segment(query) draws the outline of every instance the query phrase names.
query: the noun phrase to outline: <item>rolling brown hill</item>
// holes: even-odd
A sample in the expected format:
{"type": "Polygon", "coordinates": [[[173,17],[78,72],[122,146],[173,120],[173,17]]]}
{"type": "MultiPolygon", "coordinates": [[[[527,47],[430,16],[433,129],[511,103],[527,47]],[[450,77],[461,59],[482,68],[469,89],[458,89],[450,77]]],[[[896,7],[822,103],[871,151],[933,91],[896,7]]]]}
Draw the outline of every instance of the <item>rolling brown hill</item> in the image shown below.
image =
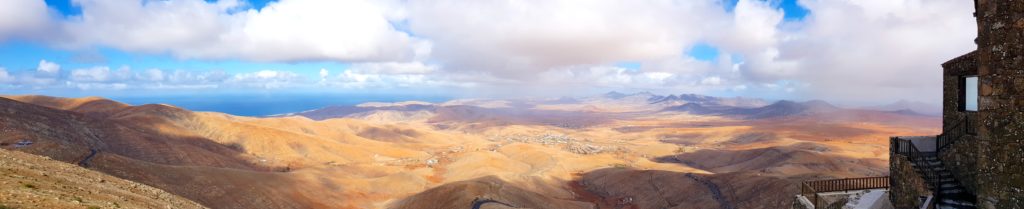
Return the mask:
{"type": "Polygon", "coordinates": [[[211,112],[194,112],[167,105],[155,104],[133,106],[100,98],[60,98],[41,96],[11,96],[0,99],[0,141],[6,149],[44,156],[154,187],[213,208],[474,208],[622,208],[707,208],[786,205],[796,191],[795,182],[815,178],[884,175],[887,135],[922,135],[936,131],[936,118],[873,111],[855,114],[819,114],[747,120],[735,118],[631,108],[635,104],[623,101],[609,105],[600,105],[605,99],[575,103],[529,106],[527,102],[487,101],[476,107],[465,101],[428,108],[403,109],[404,103],[361,107],[366,108],[393,108],[364,111],[354,117],[313,119],[297,116],[260,118],[235,116],[211,112]],[[778,192],[764,194],[762,187],[778,192]],[[29,140],[31,145],[17,144],[29,140]]]}
{"type": "MultiPolygon", "coordinates": [[[[74,109],[83,112],[74,112],[43,107],[0,98],[0,128],[5,134],[0,137],[0,142],[11,145],[23,140],[33,141],[32,145],[14,149],[19,151],[46,156],[69,163],[79,163],[102,172],[160,188],[215,208],[250,208],[257,204],[301,208],[302,203],[290,198],[275,198],[271,196],[259,199],[237,198],[246,195],[260,196],[259,191],[245,190],[234,191],[230,194],[223,192],[208,192],[217,189],[258,182],[279,182],[285,179],[269,175],[259,181],[241,183],[237,181],[211,181],[193,185],[188,181],[206,178],[219,178],[235,180],[266,169],[249,162],[253,158],[230,147],[196,136],[161,133],[161,128],[168,129],[174,127],[167,121],[168,117],[181,117],[186,111],[169,107],[154,105],[133,107],[85,109],[80,105],[54,106],[74,109]],[[211,201],[223,196],[237,201],[211,201]],[[239,202],[248,200],[268,201],[271,203],[249,202],[239,202]],[[89,158],[91,150],[98,152],[89,158]],[[204,171],[210,175],[196,175],[204,171]],[[207,188],[194,188],[201,185],[207,188]]],[[[32,100],[37,101],[54,101],[50,100],[32,100]]],[[[75,104],[70,102],[58,104],[75,104]]]]}

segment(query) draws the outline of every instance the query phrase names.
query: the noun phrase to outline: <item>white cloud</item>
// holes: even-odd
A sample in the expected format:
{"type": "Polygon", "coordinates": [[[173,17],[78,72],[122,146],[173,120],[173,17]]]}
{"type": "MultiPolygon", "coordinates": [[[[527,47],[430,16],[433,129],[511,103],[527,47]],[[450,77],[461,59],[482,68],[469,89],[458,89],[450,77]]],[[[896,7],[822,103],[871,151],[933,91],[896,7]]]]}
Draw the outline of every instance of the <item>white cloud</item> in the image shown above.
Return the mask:
{"type": "Polygon", "coordinates": [[[258,11],[253,9],[239,11],[241,5],[232,0],[209,2],[198,0],[164,1],[118,1],[82,0],[77,2],[85,15],[79,16],[63,21],[63,28],[69,36],[56,42],[61,46],[75,48],[97,46],[109,46],[128,51],[152,53],[168,52],[178,57],[202,59],[239,59],[259,61],[289,61],[325,60],[348,61],[403,60],[413,59],[424,46],[421,41],[393,28],[391,24],[393,9],[376,1],[353,0],[326,1],[308,0],[284,0],[270,3],[258,11]]]}
{"type": "Polygon", "coordinates": [[[6,68],[0,67],[0,83],[7,83],[12,81],[15,79],[7,72],[6,68]]]}
{"type": "Polygon", "coordinates": [[[215,83],[219,83],[227,79],[231,76],[226,73],[222,71],[195,72],[182,70],[177,70],[172,73],[168,73],[166,80],[168,83],[177,84],[186,84],[195,83],[204,84],[215,83]]]}
{"type": "Polygon", "coordinates": [[[425,74],[433,72],[437,70],[437,66],[431,66],[418,62],[409,62],[405,63],[393,62],[386,62],[382,63],[364,63],[353,65],[348,71],[356,71],[360,73],[367,74],[425,74]]]}
{"type": "Polygon", "coordinates": [[[939,103],[941,96],[941,63],[975,49],[976,25],[972,16],[973,6],[971,1],[945,0],[882,0],[840,1],[808,0],[801,2],[811,10],[811,15],[795,29],[780,30],[785,38],[777,45],[778,53],[774,60],[763,62],[763,66],[753,65],[743,67],[772,69],[770,67],[788,68],[788,72],[776,73],[786,76],[782,79],[795,80],[813,87],[804,92],[798,91],[803,87],[795,86],[797,91],[807,97],[837,100],[853,100],[883,102],[905,99],[939,103]]]}
{"type": "Polygon", "coordinates": [[[293,86],[304,80],[302,77],[292,72],[284,71],[263,70],[258,72],[237,74],[229,78],[224,81],[225,84],[246,87],[251,87],[267,89],[275,89],[289,87],[293,86]]]}
{"type": "Polygon", "coordinates": [[[502,77],[519,77],[529,80],[534,73],[567,66],[607,64],[627,60],[645,60],[666,58],[680,55],[684,48],[703,38],[703,32],[727,15],[717,1],[706,0],[674,1],[589,1],[585,2],[554,0],[532,1],[459,1],[455,0],[433,1],[424,1],[409,2],[409,21],[412,31],[433,41],[433,56],[444,62],[449,69],[463,71],[492,71],[502,77]]]}
{"type": "MultiPolygon", "coordinates": [[[[765,91],[788,92],[797,97],[878,101],[901,99],[932,101],[941,95],[941,62],[971,50],[976,31],[970,0],[799,0],[810,12],[804,20],[785,21],[783,11],[774,7],[777,1],[739,0],[733,10],[726,11],[719,0],[616,1],[529,0],[517,1],[486,0],[478,1],[441,0],[376,1],[360,0],[280,0],[256,11],[235,0],[121,1],[79,0],[83,15],[58,19],[41,1],[5,0],[0,11],[0,41],[16,38],[30,38],[62,48],[77,49],[104,46],[128,51],[170,55],[187,59],[242,60],[280,62],[323,60],[347,62],[351,67],[333,74],[321,68],[320,84],[345,88],[369,88],[438,86],[468,86],[500,92],[515,91],[538,92],[542,89],[556,89],[568,92],[599,88],[630,88],[696,92],[713,90],[736,91],[758,94],[765,91]],[[700,42],[719,48],[718,61],[699,61],[684,54],[700,42]],[[622,61],[640,63],[640,68],[630,69],[614,66],[622,61]]],[[[52,85],[61,79],[79,83],[125,84],[130,87],[172,88],[179,86],[210,88],[273,88],[302,87],[303,77],[283,69],[237,74],[220,71],[166,71],[155,69],[137,72],[99,68],[78,69],[62,77],[58,64],[42,60],[35,71],[4,72],[9,83],[32,86],[52,85]]]]}
{"type": "Polygon", "coordinates": [[[775,46],[780,38],[777,26],[783,21],[784,14],[782,10],[773,8],[771,4],[766,1],[750,0],[739,0],[736,4],[732,15],[725,26],[720,26],[718,30],[707,31],[710,35],[709,39],[723,49],[737,53],[756,53],[775,46]]]}
{"type": "Polygon", "coordinates": [[[131,72],[127,67],[123,67],[117,70],[112,70],[108,67],[104,66],[99,66],[90,68],[76,69],[71,71],[69,77],[69,81],[84,82],[95,82],[99,83],[110,82],[122,81],[131,78],[131,72]]]}
{"type": "Polygon", "coordinates": [[[163,81],[165,77],[164,73],[162,70],[158,69],[149,69],[142,72],[136,73],[135,76],[137,80],[143,81],[156,82],[163,81]]]}
{"type": "Polygon", "coordinates": [[[700,83],[704,85],[718,85],[722,84],[722,80],[720,77],[716,76],[710,76],[712,77],[707,77],[703,79],[702,79],[700,83]]]}
{"type": "Polygon", "coordinates": [[[67,84],[77,89],[86,90],[123,90],[129,88],[129,85],[124,83],[76,83],[70,82],[67,84]]]}
{"type": "Polygon", "coordinates": [[[45,60],[41,60],[38,65],[37,70],[40,74],[49,75],[51,76],[56,75],[60,73],[60,65],[57,64],[52,62],[49,62],[45,60]]]}
{"type": "Polygon", "coordinates": [[[383,63],[363,63],[354,65],[344,71],[335,78],[329,81],[331,85],[346,88],[407,88],[411,87],[424,88],[465,85],[467,84],[456,84],[447,75],[437,72],[437,66],[428,65],[418,62],[399,63],[393,62],[387,62],[383,63]]]}
{"type": "Polygon", "coordinates": [[[31,39],[47,30],[51,25],[50,13],[45,2],[36,0],[1,0],[0,5],[4,5],[0,9],[0,43],[9,38],[20,38],[31,39]]]}

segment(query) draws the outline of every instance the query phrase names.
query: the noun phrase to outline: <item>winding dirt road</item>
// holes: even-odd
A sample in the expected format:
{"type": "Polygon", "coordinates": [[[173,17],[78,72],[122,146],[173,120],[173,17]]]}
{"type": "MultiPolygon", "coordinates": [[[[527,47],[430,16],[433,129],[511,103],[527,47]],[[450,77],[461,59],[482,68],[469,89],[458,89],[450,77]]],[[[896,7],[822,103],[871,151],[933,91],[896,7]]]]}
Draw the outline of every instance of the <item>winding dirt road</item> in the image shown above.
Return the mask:
{"type": "Polygon", "coordinates": [[[78,162],[78,165],[83,167],[87,167],[89,166],[88,161],[92,159],[98,152],[98,150],[93,149],[89,149],[91,153],[82,160],[78,162]]]}
{"type": "Polygon", "coordinates": [[[689,178],[701,183],[702,184],[707,187],[712,194],[714,199],[718,202],[721,208],[728,209],[736,209],[736,207],[734,206],[723,196],[721,191],[718,186],[709,180],[700,176],[691,173],[687,173],[686,176],[689,178]]]}

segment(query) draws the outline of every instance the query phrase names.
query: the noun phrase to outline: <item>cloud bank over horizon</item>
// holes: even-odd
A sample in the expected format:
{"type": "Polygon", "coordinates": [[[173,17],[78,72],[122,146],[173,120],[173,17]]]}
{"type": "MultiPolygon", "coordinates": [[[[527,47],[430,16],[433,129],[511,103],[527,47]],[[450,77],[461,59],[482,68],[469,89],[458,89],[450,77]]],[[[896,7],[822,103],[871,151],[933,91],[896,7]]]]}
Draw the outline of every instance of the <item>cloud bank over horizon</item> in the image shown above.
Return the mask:
{"type": "Polygon", "coordinates": [[[0,47],[6,47],[5,53],[20,52],[25,45],[45,47],[44,52],[0,60],[0,91],[110,91],[140,89],[157,92],[184,89],[283,90],[314,89],[343,92],[429,90],[459,94],[501,96],[552,96],[622,90],[800,99],[821,99],[852,103],[886,103],[902,99],[937,103],[941,95],[941,62],[973,50],[976,33],[972,2],[951,0],[793,0],[800,8],[787,8],[782,0],[737,0],[577,1],[567,0],[521,1],[392,0],[386,1],[350,0],[284,0],[268,2],[258,8],[252,2],[237,0],[204,1],[200,0],[147,1],[143,0],[73,0],[62,5],[36,0],[0,0],[0,47]],[[251,66],[241,71],[221,62],[251,66]],[[288,67],[294,65],[307,66],[301,70],[288,67]],[[98,58],[79,59],[83,54],[98,58]]]}

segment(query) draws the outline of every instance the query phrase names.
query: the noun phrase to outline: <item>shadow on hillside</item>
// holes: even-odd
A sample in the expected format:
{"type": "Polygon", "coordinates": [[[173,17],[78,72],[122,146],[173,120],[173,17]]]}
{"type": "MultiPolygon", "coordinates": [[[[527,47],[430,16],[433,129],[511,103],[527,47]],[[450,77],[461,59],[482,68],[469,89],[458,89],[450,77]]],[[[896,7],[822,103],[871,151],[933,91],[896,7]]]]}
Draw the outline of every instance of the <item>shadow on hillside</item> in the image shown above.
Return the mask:
{"type": "Polygon", "coordinates": [[[578,201],[554,198],[553,195],[539,193],[526,189],[528,186],[512,184],[496,176],[486,176],[473,179],[447,183],[410,196],[394,202],[387,207],[393,209],[445,208],[460,209],[494,208],[489,206],[499,206],[496,208],[552,208],[579,209],[590,208],[590,203],[578,201]]]}
{"type": "Polygon", "coordinates": [[[766,209],[785,208],[790,205],[791,197],[798,189],[790,180],[747,173],[699,174],[657,170],[638,170],[630,168],[605,168],[584,173],[575,182],[578,194],[584,197],[590,197],[585,201],[597,203],[600,208],[695,208],[766,209]]]}
{"type": "Polygon", "coordinates": [[[793,176],[798,175],[804,175],[838,177],[857,176],[872,176],[885,175],[887,171],[887,161],[876,159],[860,159],[830,154],[831,148],[816,143],[805,142],[787,146],[740,150],[716,150],[706,149],[693,152],[657,157],[650,160],[661,163],[676,163],[716,173],[743,172],[754,172],[763,174],[793,176]]]}
{"type": "Polygon", "coordinates": [[[521,125],[545,125],[571,129],[576,129],[585,128],[612,122],[617,117],[610,114],[588,112],[553,110],[542,110],[519,108],[490,108],[462,105],[456,105],[454,106],[446,106],[435,109],[436,115],[427,121],[431,123],[450,123],[463,124],[472,123],[481,124],[476,128],[484,128],[494,126],[521,125]]]}

